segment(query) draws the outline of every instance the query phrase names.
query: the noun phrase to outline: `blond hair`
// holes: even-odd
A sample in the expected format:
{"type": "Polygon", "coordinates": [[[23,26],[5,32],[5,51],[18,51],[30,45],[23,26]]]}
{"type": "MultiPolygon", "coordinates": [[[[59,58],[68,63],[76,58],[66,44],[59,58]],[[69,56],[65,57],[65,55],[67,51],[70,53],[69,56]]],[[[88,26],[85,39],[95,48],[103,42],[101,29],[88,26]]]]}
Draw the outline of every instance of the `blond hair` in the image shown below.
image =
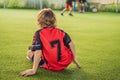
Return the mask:
{"type": "Polygon", "coordinates": [[[51,10],[53,9],[47,8],[43,9],[38,13],[37,20],[38,18],[37,22],[38,20],[38,25],[43,28],[44,27],[56,27],[56,18],[54,12],[51,10]]]}

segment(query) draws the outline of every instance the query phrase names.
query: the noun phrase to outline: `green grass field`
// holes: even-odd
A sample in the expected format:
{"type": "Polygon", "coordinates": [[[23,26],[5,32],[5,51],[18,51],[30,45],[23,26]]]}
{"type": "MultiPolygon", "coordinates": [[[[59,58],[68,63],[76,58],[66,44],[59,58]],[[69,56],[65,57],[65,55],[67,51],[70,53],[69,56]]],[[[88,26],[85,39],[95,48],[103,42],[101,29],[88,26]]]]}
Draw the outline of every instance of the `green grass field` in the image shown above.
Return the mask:
{"type": "Polygon", "coordinates": [[[32,38],[34,33],[37,29],[39,29],[36,24],[36,16],[38,12],[38,10],[25,10],[19,9],[21,10],[15,9],[0,9],[0,80],[120,80],[120,14],[114,13],[88,13],[82,14],[75,12],[73,13],[74,17],[68,16],[67,12],[62,16],[59,15],[60,11],[55,11],[55,15],[56,13],[58,27],[62,29],[68,33],[71,37],[76,46],[76,52],[77,58],[80,63],[82,67],[81,69],[77,69],[75,65],[72,63],[66,70],[59,72],[53,72],[42,69],[38,69],[37,74],[32,76],[27,77],[23,77],[19,75],[19,72],[29,68],[32,68],[32,63],[28,61],[25,57],[26,56],[25,54],[29,45],[31,45],[32,38]]]}

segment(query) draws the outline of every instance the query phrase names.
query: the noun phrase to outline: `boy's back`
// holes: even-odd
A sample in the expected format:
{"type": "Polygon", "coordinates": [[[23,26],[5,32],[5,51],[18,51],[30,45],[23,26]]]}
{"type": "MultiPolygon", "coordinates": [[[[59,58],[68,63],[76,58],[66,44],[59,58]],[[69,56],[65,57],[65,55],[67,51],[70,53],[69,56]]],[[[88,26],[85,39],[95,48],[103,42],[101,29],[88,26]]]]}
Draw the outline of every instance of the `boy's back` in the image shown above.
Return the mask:
{"type": "Polygon", "coordinates": [[[46,58],[44,59],[48,62],[44,64],[46,65],[43,65],[43,67],[49,69],[49,70],[53,70],[58,71],[56,70],[61,70],[68,66],[68,64],[70,64],[73,59],[72,53],[71,52],[69,48],[66,48],[68,47],[64,45],[67,44],[70,42],[70,39],[66,39],[65,33],[61,30],[60,30],[57,28],[52,27],[50,28],[43,28],[43,29],[39,31],[40,39],[42,43],[42,50],[43,54],[42,58],[46,58]]]}
{"type": "Polygon", "coordinates": [[[49,70],[55,71],[59,71],[64,69],[73,61],[76,65],[77,67],[81,67],[80,66],[76,59],[75,54],[75,48],[73,43],[70,38],[67,34],[67,33],[64,32],[57,28],[56,27],[56,19],[55,15],[52,10],[48,8],[49,9],[42,9],[39,13],[37,17],[38,17],[37,22],[37,23],[41,29],[41,30],[36,31],[33,41],[32,47],[27,52],[27,57],[29,60],[33,60],[33,65],[32,69],[28,69],[24,71],[23,71],[19,74],[23,76],[27,76],[31,75],[36,74],[36,73],[38,66],[45,68],[49,70]]]}

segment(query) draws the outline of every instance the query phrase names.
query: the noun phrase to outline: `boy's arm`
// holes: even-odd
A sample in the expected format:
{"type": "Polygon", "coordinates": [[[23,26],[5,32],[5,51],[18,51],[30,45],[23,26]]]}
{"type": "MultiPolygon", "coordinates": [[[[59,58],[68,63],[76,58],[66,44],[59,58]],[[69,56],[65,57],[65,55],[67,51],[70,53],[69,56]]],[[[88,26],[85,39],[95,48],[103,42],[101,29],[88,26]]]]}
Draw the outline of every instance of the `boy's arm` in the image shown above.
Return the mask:
{"type": "Polygon", "coordinates": [[[75,47],[75,46],[73,42],[71,41],[69,44],[71,50],[73,54],[73,61],[76,65],[79,69],[80,67],[80,65],[76,59],[75,52],[76,54],[75,47]]]}
{"type": "Polygon", "coordinates": [[[35,74],[37,70],[40,60],[41,60],[42,52],[41,50],[36,50],[34,56],[33,68],[32,69],[28,69],[24,71],[21,72],[20,75],[25,76],[27,76],[35,74]]]}

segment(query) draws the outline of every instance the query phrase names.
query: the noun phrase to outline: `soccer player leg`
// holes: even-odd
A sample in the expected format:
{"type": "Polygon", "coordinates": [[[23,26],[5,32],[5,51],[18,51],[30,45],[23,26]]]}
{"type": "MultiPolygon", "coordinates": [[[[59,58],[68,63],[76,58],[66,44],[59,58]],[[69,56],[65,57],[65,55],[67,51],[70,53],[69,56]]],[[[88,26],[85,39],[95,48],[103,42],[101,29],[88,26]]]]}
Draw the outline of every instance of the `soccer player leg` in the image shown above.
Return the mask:
{"type": "Polygon", "coordinates": [[[72,13],[73,8],[72,4],[69,4],[69,8],[70,12],[69,15],[72,16],[73,16],[72,13]]]}
{"type": "Polygon", "coordinates": [[[26,54],[27,54],[26,58],[31,61],[33,61],[34,53],[34,51],[28,50],[26,54]]]}
{"type": "Polygon", "coordinates": [[[86,6],[86,0],[83,0],[83,12],[85,12],[86,6]]]}

